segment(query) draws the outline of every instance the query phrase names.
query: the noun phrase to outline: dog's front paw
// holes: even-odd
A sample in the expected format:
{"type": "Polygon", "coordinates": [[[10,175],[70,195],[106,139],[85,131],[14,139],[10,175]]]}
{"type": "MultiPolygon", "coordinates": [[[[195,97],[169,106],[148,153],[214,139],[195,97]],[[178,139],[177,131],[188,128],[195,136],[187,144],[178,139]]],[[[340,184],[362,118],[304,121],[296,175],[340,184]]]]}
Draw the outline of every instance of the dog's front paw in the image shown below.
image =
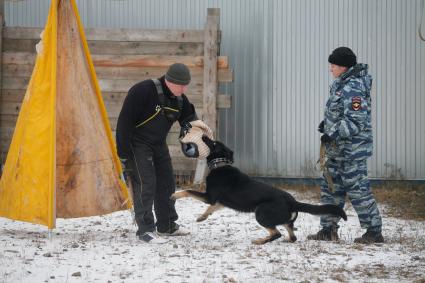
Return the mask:
{"type": "Polygon", "coordinates": [[[267,244],[265,243],[271,242],[281,237],[281,234],[279,233],[275,233],[263,238],[257,239],[252,241],[253,244],[260,245],[267,244]]]}
{"type": "Polygon", "coordinates": [[[176,200],[181,198],[188,197],[188,193],[185,191],[179,191],[174,193],[173,193],[170,198],[172,200],[176,200]]]}
{"type": "Polygon", "coordinates": [[[203,215],[199,216],[196,220],[197,222],[201,222],[206,220],[208,217],[207,215],[203,215]]]}
{"type": "Polygon", "coordinates": [[[257,240],[252,240],[252,244],[258,245],[262,245],[266,243],[267,242],[263,239],[255,239],[257,240]]]}
{"type": "Polygon", "coordinates": [[[173,193],[170,197],[170,199],[175,201],[176,200],[179,198],[178,193],[173,193]]]}

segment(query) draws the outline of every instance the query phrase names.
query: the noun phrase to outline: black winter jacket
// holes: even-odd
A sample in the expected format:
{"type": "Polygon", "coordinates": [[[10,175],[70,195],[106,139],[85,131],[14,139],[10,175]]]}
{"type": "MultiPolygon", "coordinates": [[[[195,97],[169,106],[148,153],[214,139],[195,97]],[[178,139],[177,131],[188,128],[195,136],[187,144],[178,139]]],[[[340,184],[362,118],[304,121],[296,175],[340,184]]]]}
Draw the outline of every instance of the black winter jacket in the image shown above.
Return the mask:
{"type": "MultiPolygon", "coordinates": [[[[154,115],[161,106],[154,82],[151,80],[145,80],[134,85],[129,91],[125,99],[120,113],[118,119],[116,131],[116,138],[118,155],[122,159],[128,159],[131,155],[131,147],[140,143],[150,145],[162,144],[166,142],[166,137],[174,121],[170,121],[166,116],[160,113],[147,122],[142,125],[141,124],[154,115]]],[[[178,120],[181,126],[185,122],[189,122],[197,119],[196,113],[194,107],[183,93],[182,98],[182,106],[178,120]]],[[[177,97],[173,95],[166,85],[164,77],[159,78],[168,104],[174,105],[173,109],[179,109],[178,104],[177,97]]]]}

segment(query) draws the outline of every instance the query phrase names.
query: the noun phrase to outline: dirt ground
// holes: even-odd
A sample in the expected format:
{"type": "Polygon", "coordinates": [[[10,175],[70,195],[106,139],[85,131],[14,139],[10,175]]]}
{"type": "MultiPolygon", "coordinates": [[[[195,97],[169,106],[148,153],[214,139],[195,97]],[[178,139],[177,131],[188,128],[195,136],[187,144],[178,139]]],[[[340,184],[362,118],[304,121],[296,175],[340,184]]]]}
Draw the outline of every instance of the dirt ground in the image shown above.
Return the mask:
{"type": "MultiPolygon", "coordinates": [[[[378,203],[386,205],[386,211],[389,216],[410,220],[416,220],[425,221],[425,184],[415,184],[391,181],[393,182],[382,183],[378,185],[372,185],[371,187],[374,195],[378,203]]],[[[280,186],[280,187],[301,193],[305,197],[317,202],[320,198],[320,187],[317,185],[289,185],[287,186],[280,186]]]]}

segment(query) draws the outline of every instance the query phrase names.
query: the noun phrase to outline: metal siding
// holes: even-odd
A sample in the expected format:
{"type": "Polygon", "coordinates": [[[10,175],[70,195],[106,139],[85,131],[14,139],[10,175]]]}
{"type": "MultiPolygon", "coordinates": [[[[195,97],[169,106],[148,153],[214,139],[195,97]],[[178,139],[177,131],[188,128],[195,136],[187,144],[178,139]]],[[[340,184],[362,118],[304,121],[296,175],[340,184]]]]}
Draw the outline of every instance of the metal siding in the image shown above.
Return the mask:
{"type": "MultiPolygon", "coordinates": [[[[208,6],[221,8],[220,24],[222,32],[221,53],[229,56],[230,65],[234,72],[234,82],[220,86],[220,92],[232,95],[232,109],[220,110],[220,138],[235,151],[236,163],[242,170],[257,176],[299,177],[319,176],[314,167],[318,156],[319,134],[315,129],[323,116],[323,110],[331,80],[328,70],[327,55],[335,48],[342,45],[350,46],[358,56],[358,61],[368,63],[374,80],[372,92],[373,106],[374,154],[370,161],[370,175],[379,178],[425,179],[425,97],[425,43],[418,39],[417,30],[421,14],[420,1],[390,0],[321,0],[264,0],[204,0],[154,0],[77,0],[82,20],[86,27],[94,27],[203,29],[208,6]]],[[[6,25],[11,26],[43,26],[47,17],[50,0],[27,0],[23,1],[5,1],[6,25]]]]}

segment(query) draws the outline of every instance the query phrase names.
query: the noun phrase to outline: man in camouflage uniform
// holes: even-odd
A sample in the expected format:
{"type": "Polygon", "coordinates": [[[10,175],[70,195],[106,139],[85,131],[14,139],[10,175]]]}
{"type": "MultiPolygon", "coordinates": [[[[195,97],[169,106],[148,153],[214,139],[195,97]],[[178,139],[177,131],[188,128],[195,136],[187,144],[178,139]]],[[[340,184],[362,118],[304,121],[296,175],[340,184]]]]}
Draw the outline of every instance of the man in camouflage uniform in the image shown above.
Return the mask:
{"type": "MultiPolygon", "coordinates": [[[[330,89],[330,95],[326,105],[324,119],[319,125],[319,130],[322,134],[321,141],[326,147],[326,167],[334,185],[328,183],[324,176],[321,185],[321,202],[325,204],[335,204],[343,208],[345,203],[345,198],[347,194],[358,216],[361,227],[368,231],[360,237],[353,241],[357,243],[372,243],[384,241],[381,231],[382,222],[378,207],[370,188],[367,172],[367,158],[372,155],[372,145],[373,141],[371,119],[371,101],[370,92],[373,78],[368,74],[368,66],[364,64],[357,64],[356,56],[348,47],[339,47],[333,51],[328,60],[330,64],[330,71],[335,79],[330,89]]],[[[322,228],[317,234],[309,235],[308,240],[338,240],[337,228],[340,219],[329,215],[321,216],[320,224],[322,228]]]]}

